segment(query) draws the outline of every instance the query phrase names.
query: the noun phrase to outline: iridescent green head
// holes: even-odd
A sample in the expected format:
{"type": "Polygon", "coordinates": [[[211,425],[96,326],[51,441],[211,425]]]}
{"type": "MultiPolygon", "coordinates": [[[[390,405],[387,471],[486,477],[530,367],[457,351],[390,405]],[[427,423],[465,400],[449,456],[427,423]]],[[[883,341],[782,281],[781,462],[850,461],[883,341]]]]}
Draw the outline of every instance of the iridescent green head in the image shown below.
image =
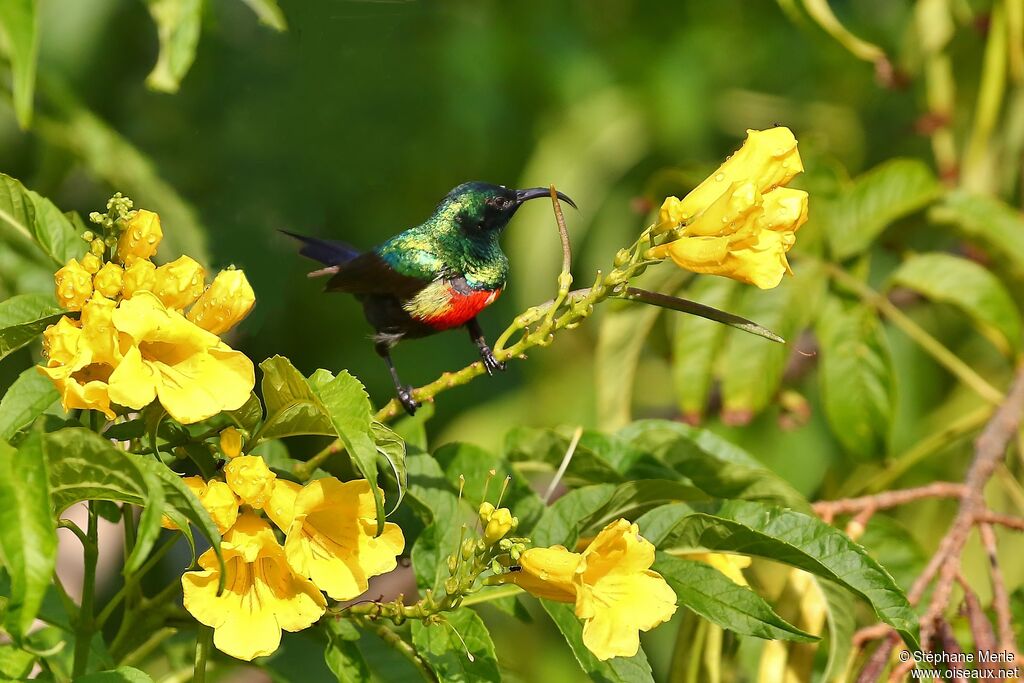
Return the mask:
{"type": "MultiPolygon", "coordinates": [[[[512,189],[503,186],[480,182],[469,182],[460,185],[449,192],[439,205],[434,215],[452,220],[464,231],[467,237],[477,237],[489,235],[496,235],[502,231],[522,204],[528,200],[551,196],[548,188],[512,189]]],[[[575,203],[567,196],[558,191],[558,197],[575,208],[575,203]]]]}

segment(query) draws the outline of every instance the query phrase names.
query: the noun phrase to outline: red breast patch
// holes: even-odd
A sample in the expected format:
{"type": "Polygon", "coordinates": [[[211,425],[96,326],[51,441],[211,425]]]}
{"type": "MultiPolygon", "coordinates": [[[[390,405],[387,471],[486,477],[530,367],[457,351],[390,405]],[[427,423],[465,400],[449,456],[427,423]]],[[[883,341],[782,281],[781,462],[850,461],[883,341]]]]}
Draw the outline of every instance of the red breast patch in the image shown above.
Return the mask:
{"type": "Polygon", "coordinates": [[[445,330],[463,325],[496,300],[501,293],[501,289],[491,291],[481,290],[474,290],[467,294],[460,293],[449,285],[448,290],[448,304],[440,311],[431,315],[421,318],[423,322],[438,330],[445,330]]]}

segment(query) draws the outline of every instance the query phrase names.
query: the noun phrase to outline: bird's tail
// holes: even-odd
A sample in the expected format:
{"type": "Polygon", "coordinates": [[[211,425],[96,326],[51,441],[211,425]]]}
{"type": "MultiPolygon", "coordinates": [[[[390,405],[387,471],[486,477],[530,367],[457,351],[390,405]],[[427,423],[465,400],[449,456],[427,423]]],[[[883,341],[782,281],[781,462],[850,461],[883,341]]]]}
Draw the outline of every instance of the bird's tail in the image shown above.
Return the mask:
{"type": "Polygon", "coordinates": [[[354,247],[344,242],[324,239],[301,235],[283,229],[279,231],[303,243],[298,253],[323,264],[328,267],[314,272],[310,276],[326,275],[336,272],[338,266],[345,264],[360,255],[360,251],[354,247]]]}

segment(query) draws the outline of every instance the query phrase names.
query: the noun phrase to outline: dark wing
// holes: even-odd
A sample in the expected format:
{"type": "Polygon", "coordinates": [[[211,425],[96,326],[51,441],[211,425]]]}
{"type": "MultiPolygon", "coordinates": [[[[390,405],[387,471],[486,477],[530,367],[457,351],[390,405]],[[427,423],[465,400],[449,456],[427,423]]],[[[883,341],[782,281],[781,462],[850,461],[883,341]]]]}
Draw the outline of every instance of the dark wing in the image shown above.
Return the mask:
{"type": "Polygon", "coordinates": [[[375,252],[370,251],[362,254],[348,262],[337,266],[337,271],[327,283],[325,291],[335,291],[356,294],[386,294],[395,296],[400,299],[407,299],[413,297],[431,281],[402,274],[394,269],[375,252]]]}
{"type": "Polygon", "coordinates": [[[296,234],[282,229],[281,232],[301,242],[300,254],[328,266],[336,266],[352,260],[360,254],[359,250],[348,244],[340,241],[328,240],[296,234]]]}

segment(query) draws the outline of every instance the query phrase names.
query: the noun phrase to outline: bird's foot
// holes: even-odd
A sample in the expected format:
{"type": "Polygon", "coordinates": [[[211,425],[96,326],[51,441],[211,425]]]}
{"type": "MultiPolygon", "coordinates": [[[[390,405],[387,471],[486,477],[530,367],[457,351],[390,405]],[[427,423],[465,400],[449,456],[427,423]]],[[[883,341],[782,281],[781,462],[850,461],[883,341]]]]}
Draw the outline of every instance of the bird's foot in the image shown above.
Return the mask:
{"type": "Polygon", "coordinates": [[[507,368],[505,363],[497,360],[489,347],[485,346],[481,348],[481,359],[486,370],[489,375],[493,375],[498,371],[503,371],[507,368]]]}
{"type": "Polygon", "coordinates": [[[413,390],[413,386],[408,386],[397,389],[397,396],[405,411],[411,416],[415,414],[416,410],[421,404],[414,399],[412,394],[413,390]]]}

